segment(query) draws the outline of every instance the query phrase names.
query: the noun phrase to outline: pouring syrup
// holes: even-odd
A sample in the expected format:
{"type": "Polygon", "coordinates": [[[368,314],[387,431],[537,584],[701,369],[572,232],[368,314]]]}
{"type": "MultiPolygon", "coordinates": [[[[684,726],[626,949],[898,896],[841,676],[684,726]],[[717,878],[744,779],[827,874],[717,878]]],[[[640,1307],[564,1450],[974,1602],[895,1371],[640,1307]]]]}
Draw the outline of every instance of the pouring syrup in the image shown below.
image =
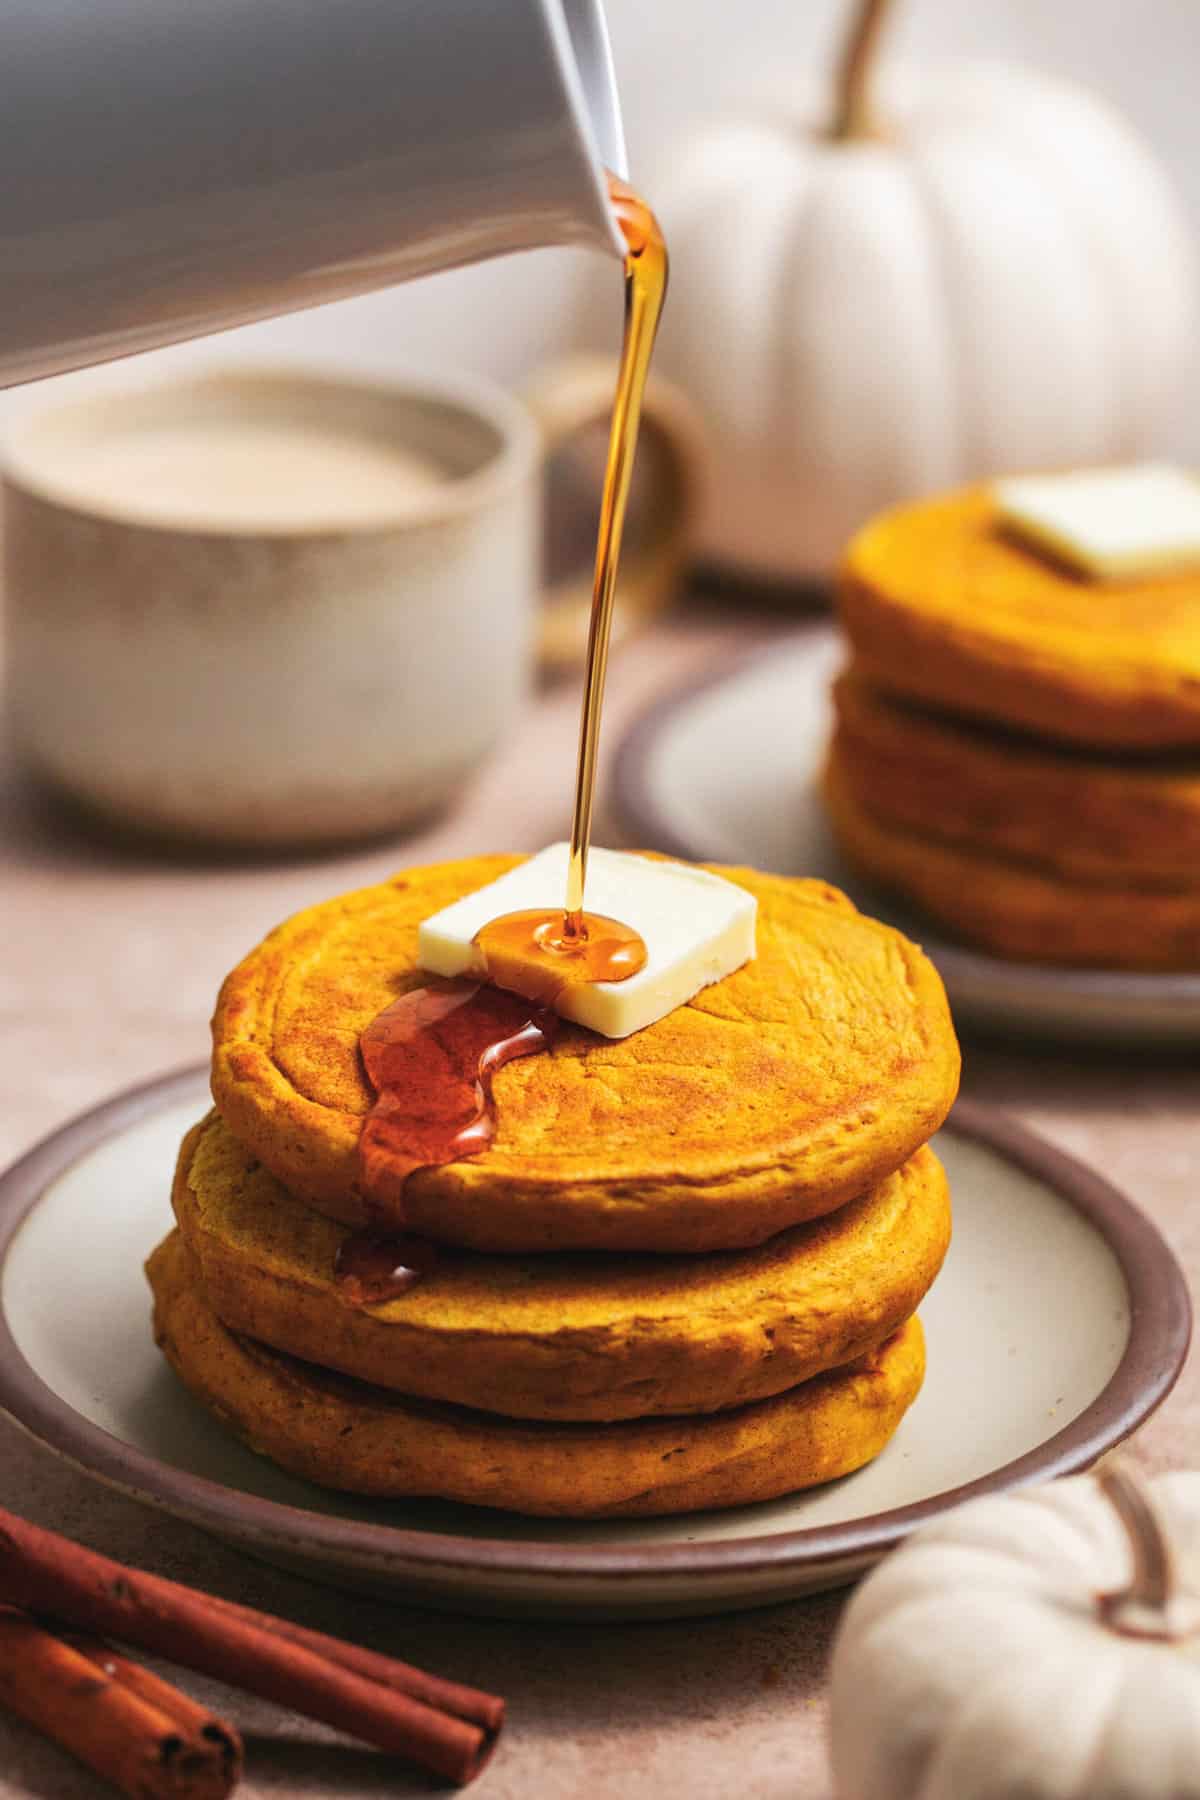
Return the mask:
{"type": "Polygon", "coordinates": [[[336,1273],[342,1296],[354,1304],[379,1304],[404,1292],[437,1261],[429,1242],[404,1232],[406,1185],[415,1171],[477,1155],[493,1140],[496,1124],[493,1078],[506,1063],[550,1048],[559,1025],[552,1004],[565,985],[627,979],[646,965],[646,946],[637,931],[622,922],[584,910],[598,751],[618,565],[646,379],[667,285],[668,263],[665,241],[653,213],[628,185],[609,175],[609,197],[625,239],[625,325],[602,495],[580,724],[567,881],[563,908],[511,912],[485,925],[476,937],[490,979],[430,980],[404,994],[373,1021],[359,1040],[364,1068],[377,1097],[362,1127],[358,1149],[359,1187],[376,1221],[373,1228],[347,1237],[338,1255],[336,1273]]]}

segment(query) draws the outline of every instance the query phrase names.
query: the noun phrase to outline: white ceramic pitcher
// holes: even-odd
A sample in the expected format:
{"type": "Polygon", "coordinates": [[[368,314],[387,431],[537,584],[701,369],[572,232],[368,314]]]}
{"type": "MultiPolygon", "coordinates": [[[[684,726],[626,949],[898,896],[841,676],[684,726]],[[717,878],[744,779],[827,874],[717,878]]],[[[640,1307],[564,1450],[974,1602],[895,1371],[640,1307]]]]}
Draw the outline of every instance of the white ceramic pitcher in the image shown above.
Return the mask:
{"type": "Polygon", "coordinates": [[[0,385],[12,384],[511,251],[553,244],[589,244],[620,257],[625,246],[609,209],[603,169],[626,174],[622,130],[601,0],[6,0],[0,11],[0,57],[4,86],[4,168],[0,191],[0,385]]]}

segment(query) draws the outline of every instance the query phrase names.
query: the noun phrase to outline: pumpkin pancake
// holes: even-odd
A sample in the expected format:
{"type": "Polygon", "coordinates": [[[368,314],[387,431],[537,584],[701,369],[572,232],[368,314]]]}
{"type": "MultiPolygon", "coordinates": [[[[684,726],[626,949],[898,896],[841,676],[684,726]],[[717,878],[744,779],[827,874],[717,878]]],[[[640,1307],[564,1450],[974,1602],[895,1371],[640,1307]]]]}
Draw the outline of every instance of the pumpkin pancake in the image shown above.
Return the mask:
{"type": "Polygon", "coordinates": [[[173,1233],[148,1260],[147,1272],[155,1297],[155,1336],[171,1364],[196,1397],[250,1446],[295,1474],[321,1485],[379,1497],[436,1497],[538,1515],[588,1517],[666,1514],[752,1503],[834,1479],[862,1466],[884,1447],[922,1383],[925,1350],[919,1322],[913,1319],[871,1356],[766,1400],[712,1416],[584,1425],[508,1421],[466,1409],[409,1399],[316,1368],[226,1331],[201,1296],[194,1268],[179,1233],[173,1233]]]}
{"type": "Polygon", "coordinates": [[[1125,582],[1093,582],[1073,575],[1004,533],[987,488],[978,487],[886,511],[857,534],[846,552],[838,579],[838,607],[863,675],[890,691],[969,716],[985,718],[1082,745],[1167,749],[1200,747],[1200,576],[1196,573],[1125,582]]]}
{"type": "Polygon", "coordinates": [[[858,806],[889,827],[945,841],[979,853],[1027,863],[1073,881],[1103,886],[1184,888],[1200,886],[1200,758],[1135,759],[1064,749],[926,712],[884,694],[851,669],[835,683],[836,727],[832,752],[841,777],[858,806]]]}
{"type": "Polygon", "coordinates": [[[332,1275],[344,1228],[301,1206],[237,1142],[215,1114],[189,1132],[181,1151],[173,1195],[177,1222],[199,1271],[205,1299],[227,1327],[268,1345],[387,1389],[511,1416],[549,1420],[604,1420],[722,1410],[774,1394],[875,1348],[913,1313],[939,1270],[951,1235],[949,1196],[943,1170],[927,1147],[871,1192],[822,1220],[780,1234],[758,1249],[685,1258],[589,1254],[496,1258],[448,1248],[415,1287],[383,1304],[361,1308],[342,1297],[332,1275]]]}
{"type": "MultiPolygon", "coordinates": [[[[495,1079],[497,1135],[483,1156],[415,1171],[406,1186],[407,1226],[421,1235],[491,1251],[591,1249],[678,1251],[745,1248],[861,1194],[904,1163],[943,1121],[956,1093],[960,1059],[942,984],[930,962],[898,932],[858,913],[846,897],[824,883],[718,869],[757,896],[757,956],[645,1030],[613,1042],[566,1023],[550,1051],[508,1064],[495,1079]]],[[[357,1140],[372,1097],[360,1064],[358,1036],[388,1004],[424,979],[415,965],[420,920],[518,864],[519,856],[490,856],[406,871],[386,883],[313,907],[275,930],[225,981],[214,1020],[213,1095],[232,1133],[295,1195],[348,1226],[370,1224],[370,1208],[357,1186],[357,1140]]]]}
{"type": "Polygon", "coordinates": [[[912,901],[955,936],[1003,957],[1052,965],[1070,965],[1117,970],[1200,970],[1200,887],[1176,891],[1087,885],[894,827],[865,810],[837,762],[829,762],[823,790],[836,837],[847,858],[877,883],[912,901]]]}

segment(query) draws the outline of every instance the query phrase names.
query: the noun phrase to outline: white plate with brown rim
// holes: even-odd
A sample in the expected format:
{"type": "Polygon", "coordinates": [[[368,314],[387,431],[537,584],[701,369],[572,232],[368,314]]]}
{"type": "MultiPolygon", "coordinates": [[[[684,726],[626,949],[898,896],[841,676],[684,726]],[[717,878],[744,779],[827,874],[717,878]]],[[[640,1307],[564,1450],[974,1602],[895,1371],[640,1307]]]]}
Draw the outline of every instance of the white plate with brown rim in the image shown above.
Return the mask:
{"type": "Polygon", "coordinates": [[[1127,1048],[1137,1043],[1169,1048],[1200,1043],[1200,973],[1142,973],[1068,968],[1004,960],[950,941],[897,898],[865,882],[842,860],[827,825],[817,786],[831,724],[830,685],[845,655],[833,625],[822,621],[791,633],[743,660],[658,701],[634,724],[617,751],[612,802],[627,842],[694,860],[745,864],[787,875],[809,875],[832,881],[873,914],[894,923],[922,945],[942,974],[957,1022],[964,1027],[1127,1048]]]}
{"type": "Polygon", "coordinates": [[[1191,1312],[1183,1274],[1151,1221],[1096,1174],[993,1110],[962,1102],[937,1141],[955,1194],[956,1236],[944,1271],[922,1309],[930,1351],[928,1381],[892,1443],[870,1467],[822,1489],[758,1506],[646,1522],[551,1522],[436,1502],[372,1503],[318,1489],[285,1474],[235,1441],[182,1390],[153,1346],[142,1260],[170,1225],[169,1184],[179,1136],[207,1105],[206,1070],[195,1067],[118,1097],[64,1126],[0,1178],[0,1408],[48,1448],[107,1484],[205,1528],[254,1554],[345,1587],[366,1587],[439,1608],[491,1614],[629,1618],[715,1612],[783,1600],[853,1580],[913,1528],[967,1497],[1082,1469],[1134,1429],[1168,1394],[1187,1354],[1191,1312]]]}

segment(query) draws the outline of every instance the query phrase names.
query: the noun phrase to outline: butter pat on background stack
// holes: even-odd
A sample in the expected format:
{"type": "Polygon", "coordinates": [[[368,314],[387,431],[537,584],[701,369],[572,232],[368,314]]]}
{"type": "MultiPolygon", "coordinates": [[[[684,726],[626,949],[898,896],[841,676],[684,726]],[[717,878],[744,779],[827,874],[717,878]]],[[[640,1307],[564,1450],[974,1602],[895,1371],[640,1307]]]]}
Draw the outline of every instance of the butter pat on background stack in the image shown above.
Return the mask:
{"type": "MultiPolygon", "coordinates": [[[[620,983],[587,983],[566,987],[554,1003],[561,1015],[610,1038],[621,1038],[650,1025],[755,956],[756,899],[747,890],[695,866],[602,849],[592,849],[588,864],[586,904],[588,912],[616,918],[639,932],[648,950],[645,967],[620,983]]],[[[418,962],[426,971],[446,977],[485,973],[484,959],[474,939],[482,928],[504,914],[535,908],[562,908],[570,849],[564,841],[544,849],[525,863],[424,921],[419,928],[418,962]]]]}
{"type": "Polygon", "coordinates": [[[1036,549],[1050,552],[1092,579],[1110,581],[1176,573],[1200,565],[1200,483],[1189,472],[1167,464],[1145,464],[1005,479],[993,484],[998,516],[1036,549]]]}

